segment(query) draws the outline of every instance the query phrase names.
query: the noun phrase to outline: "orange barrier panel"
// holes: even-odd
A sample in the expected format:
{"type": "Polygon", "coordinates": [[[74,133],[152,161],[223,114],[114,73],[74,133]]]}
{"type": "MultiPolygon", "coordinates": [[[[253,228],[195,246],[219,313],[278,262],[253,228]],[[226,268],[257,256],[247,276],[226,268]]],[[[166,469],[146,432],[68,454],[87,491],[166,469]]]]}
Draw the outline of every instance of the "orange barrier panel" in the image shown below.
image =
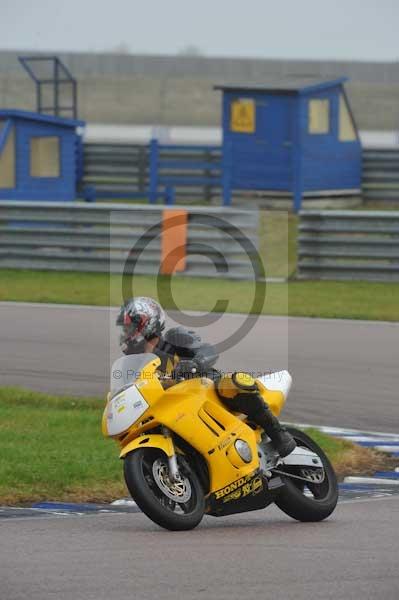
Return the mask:
{"type": "Polygon", "coordinates": [[[181,209],[164,209],[162,215],[162,227],[161,250],[161,263],[160,270],[161,274],[171,274],[184,271],[186,267],[186,251],[187,237],[188,215],[187,210],[181,209]]]}

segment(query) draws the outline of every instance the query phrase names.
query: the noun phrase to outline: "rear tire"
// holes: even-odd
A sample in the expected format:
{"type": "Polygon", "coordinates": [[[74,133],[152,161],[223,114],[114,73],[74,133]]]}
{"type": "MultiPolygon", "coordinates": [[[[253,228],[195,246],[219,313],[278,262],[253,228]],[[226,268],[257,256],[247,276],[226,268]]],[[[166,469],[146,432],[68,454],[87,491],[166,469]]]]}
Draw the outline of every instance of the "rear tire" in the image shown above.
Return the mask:
{"type": "Polygon", "coordinates": [[[168,461],[166,455],[161,451],[151,448],[142,448],[127,455],[124,460],[124,474],[127,487],[133,499],[141,510],[153,521],[165,529],[174,531],[189,530],[194,528],[199,524],[203,517],[205,509],[205,499],[203,490],[196,474],[183,459],[178,457],[179,469],[186,484],[185,495],[190,498],[185,502],[180,502],[181,498],[176,495],[177,501],[172,500],[171,494],[166,495],[167,487],[162,488],[154,475],[154,469],[160,466],[167,479],[168,467],[168,461]]]}
{"type": "Polygon", "coordinates": [[[323,482],[319,484],[311,484],[307,486],[314,495],[314,497],[304,496],[304,491],[305,483],[286,476],[282,476],[285,485],[275,502],[278,507],[288,515],[297,520],[305,522],[315,522],[323,520],[330,516],[335,509],[338,499],[338,485],[336,476],[333,468],[328,458],[319,446],[307,435],[302,431],[292,428],[287,428],[296,441],[298,446],[303,446],[315,452],[322,461],[325,473],[325,478],[323,482]]]}

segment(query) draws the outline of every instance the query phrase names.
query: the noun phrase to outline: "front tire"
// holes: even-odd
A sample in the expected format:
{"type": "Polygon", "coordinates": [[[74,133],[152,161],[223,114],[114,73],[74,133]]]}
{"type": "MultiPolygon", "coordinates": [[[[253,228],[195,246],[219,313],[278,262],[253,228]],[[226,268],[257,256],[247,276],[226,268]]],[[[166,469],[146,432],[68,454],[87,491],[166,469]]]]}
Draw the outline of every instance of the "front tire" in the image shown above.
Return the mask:
{"type": "MultiPolygon", "coordinates": [[[[302,431],[292,428],[287,428],[296,441],[298,446],[303,446],[311,450],[317,454],[323,464],[324,472],[324,480],[320,483],[308,483],[286,476],[282,476],[285,485],[281,492],[276,500],[276,505],[284,512],[288,515],[297,520],[305,522],[315,522],[323,520],[330,516],[335,509],[338,499],[338,482],[333,468],[328,458],[319,446],[307,435],[302,431]]],[[[300,475],[300,467],[284,468],[289,472],[300,475]]]]}
{"type": "Polygon", "coordinates": [[[183,479],[175,486],[169,479],[168,457],[161,451],[151,448],[142,448],[127,455],[124,460],[124,473],[126,485],[133,499],[141,510],[153,521],[165,529],[174,531],[189,530],[194,528],[199,524],[203,517],[205,509],[205,500],[204,493],[197,475],[182,458],[178,457],[179,469],[183,479]]]}

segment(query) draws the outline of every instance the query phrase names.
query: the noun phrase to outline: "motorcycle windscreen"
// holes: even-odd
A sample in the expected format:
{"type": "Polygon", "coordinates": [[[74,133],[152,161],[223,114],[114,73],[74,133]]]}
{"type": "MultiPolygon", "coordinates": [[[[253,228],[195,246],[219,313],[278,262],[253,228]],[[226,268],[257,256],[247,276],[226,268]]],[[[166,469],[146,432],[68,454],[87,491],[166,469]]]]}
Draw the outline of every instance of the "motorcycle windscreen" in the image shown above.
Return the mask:
{"type": "Polygon", "coordinates": [[[120,390],[124,387],[135,383],[144,367],[158,358],[154,353],[143,353],[141,354],[135,354],[121,357],[114,362],[111,369],[111,375],[110,388],[111,396],[115,395],[120,390]]]}

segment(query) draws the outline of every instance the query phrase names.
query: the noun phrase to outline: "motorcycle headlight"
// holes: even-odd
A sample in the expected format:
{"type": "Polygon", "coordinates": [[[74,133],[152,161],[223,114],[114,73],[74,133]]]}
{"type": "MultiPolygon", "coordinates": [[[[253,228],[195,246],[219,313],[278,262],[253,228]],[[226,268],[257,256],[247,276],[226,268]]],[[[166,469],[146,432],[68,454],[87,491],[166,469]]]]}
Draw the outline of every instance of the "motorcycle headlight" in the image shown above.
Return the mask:
{"type": "Polygon", "coordinates": [[[239,439],[237,439],[234,444],[234,446],[237,452],[240,457],[244,462],[249,463],[252,461],[252,452],[250,447],[246,441],[239,439]]]}

